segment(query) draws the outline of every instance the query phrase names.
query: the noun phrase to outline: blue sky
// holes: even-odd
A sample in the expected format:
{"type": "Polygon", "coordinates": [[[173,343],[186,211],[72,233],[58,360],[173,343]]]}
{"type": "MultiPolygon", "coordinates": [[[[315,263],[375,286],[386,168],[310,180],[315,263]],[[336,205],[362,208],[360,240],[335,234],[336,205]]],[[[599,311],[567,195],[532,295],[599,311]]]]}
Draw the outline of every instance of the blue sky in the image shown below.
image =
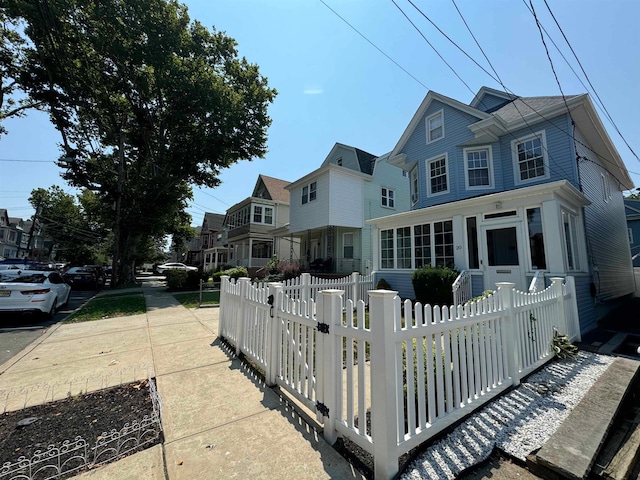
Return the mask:
{"type": "MultiPolygon", "coordinates": [[[[391,151],[429,89],[467,103],[483,84],[501,90],[500,86],[445,39],[407,0],[395,0],[469,87],[465,86],[437,55],[390,0],[323,0],[277,0],[187,0],[190,17],[235,37],[240,55],[255,63],[279,93],[268,112],[274,121],[268,132],[268,153],[264,159],[239,162],[223,173],[221,186],[215,189],[196,189],[190,209],[193,225],[200,225],[205,211],[223,213],[229,207],[250,195],[259,173],[293,181],[317,168],[337,141],[378,155],[391,151]],[[328,5],[404,69],[398,67],[336,15],[328,5]]],[[[638,0],[547,0],[608,112],[633,150],[640,155],[640,31],[637,27],[640,7],[638,0]]],[[[533,17],[522,0],[455,0],[458,7],[507,88],[520,96],[560,95],[533,17]]],[[[53,162],[58,155],[59,134],[49,124],[46,114],[35,112],[24,118],[5,121],[9,134],[0,138],[0,208],[8,208],[10,216],[28,218],[34,213],[27,200],[33,188],[47,188],[55,184],[74,194],[60,177],[60,171],[53,162]]],[[[451,0],[412,0],[424,13],[479,63],[491,70],[460,18],[451,0]]],[[[546,39],[564,94],[577,94],[587,91],[550,41],[546,39]]],[[[542,1],[534,0],[534,6],[541,22],[585,84],[581,71],[542,1]]],[[[636,186],[640,186],[640,164],[602,112],[598,111],[636,186]]]]}

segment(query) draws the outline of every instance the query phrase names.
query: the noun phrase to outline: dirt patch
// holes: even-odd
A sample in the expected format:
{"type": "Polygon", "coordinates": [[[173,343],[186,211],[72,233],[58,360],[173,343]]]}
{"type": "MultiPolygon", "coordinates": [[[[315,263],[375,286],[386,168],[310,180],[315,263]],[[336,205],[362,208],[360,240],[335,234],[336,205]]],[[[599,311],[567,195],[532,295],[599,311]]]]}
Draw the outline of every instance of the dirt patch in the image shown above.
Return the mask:
{"type": "MultiPolygon", "coordinates": [[[[77,437],[81,437],[87,442],[86,450],[90,452],[98,440],[110,438],[107,434],[113,430],[120,432],[126,424],[142,421],[145,416],[153,417],[153,406],[148,381],[145,380],[69,398],[0,415],[0,466],[6,462],[16,462],[21,456],[29,459],[39,451],[44,452],[52,445],[59,448],[65,440],[73,441],[77,437]]],[[[118,442],[111,443],[108,448],[113,447],[115,443],[128,443],[121,451],[132,449],[127,454],[147,448],[160,442],[161,438],[160,431],[157,424],[152,424],[144,437],[144,444],[136,448],[131,447],[143,442],[139,441],[140,431],[124,431],[127,435],[118,442]],[[133,437],[127,442],[128,435],[133,437]]],[[[69,469],[78,469],[73,474],[86,469],[78,459],[68,465],[69,469]]],[[[113,456],[113,452],[105,450],[104,459],[113,456]]],[[[86,455],[90,464],[95,456],[86,455]]]]}

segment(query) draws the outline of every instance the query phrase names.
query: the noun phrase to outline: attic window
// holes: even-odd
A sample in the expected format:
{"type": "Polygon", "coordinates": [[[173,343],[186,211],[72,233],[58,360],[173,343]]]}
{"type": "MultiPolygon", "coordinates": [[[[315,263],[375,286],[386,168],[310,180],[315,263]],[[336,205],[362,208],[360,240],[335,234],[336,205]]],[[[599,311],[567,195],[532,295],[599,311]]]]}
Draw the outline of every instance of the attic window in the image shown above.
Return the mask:
{"type": "Polygon", "coordinates": [[[336,162],[338,166],[342,166],[343,164],[342,158],[338,158],[336,162]]]}
{"type": "Polygon", "coordinates": [[[430,116],[426,119],[427,139],[427,144],[445,137],[444,136],[443,111],[442,110],[430,116]]]}

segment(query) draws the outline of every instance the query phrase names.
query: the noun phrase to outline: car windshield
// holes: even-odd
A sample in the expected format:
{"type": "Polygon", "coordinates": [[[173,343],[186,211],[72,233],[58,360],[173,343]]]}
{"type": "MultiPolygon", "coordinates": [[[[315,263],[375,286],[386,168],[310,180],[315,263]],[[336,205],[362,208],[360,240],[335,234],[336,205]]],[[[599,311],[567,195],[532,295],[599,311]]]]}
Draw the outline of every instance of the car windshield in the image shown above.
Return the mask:
{"type": "Polygon", "coordinates": [[[42,274],[32,274],[16,275],[12,275],[0,274],[0,281],[7,283],[42,283],[46,280],[46,276],[42,274]]]}

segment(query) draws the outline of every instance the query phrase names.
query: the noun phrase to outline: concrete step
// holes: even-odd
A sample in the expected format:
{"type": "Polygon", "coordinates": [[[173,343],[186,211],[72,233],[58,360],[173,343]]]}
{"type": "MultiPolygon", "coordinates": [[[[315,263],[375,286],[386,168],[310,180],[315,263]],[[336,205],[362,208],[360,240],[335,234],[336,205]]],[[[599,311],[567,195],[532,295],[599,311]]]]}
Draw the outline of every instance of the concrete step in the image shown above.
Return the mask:
{"type": "Polygon", "coordinates": [[[555,478],[584,479],[589,475],[621,410],[625,400],[634,387],[634,382],[639,378],[640,362],[624,358],[616,358],[607,370],[596,382],[579,403],[571,412],[559,428],[536,454],[531,455],[527,462],[530,469],[539,476],[550,479],[555,478]]]}

